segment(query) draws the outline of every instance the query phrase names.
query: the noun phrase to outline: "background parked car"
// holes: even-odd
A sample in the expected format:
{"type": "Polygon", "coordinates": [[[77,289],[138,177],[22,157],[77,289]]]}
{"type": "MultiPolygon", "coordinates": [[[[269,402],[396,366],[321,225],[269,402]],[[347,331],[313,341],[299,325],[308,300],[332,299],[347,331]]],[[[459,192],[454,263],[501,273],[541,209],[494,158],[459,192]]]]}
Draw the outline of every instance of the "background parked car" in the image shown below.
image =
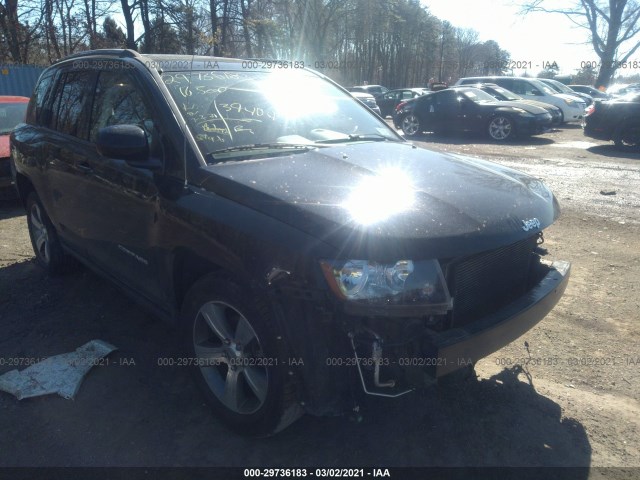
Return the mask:
{"type": "Polygon", "coordinates": [[[408,88],[404,89],[398,89],[390,90],[375,100],[380,108],[382,118],[392,115],[396,106],[403,101],[405,101],[427,93],[428,89],[418,88],[408,88]]]}
{"type": "Polygon", "coordinates": [[[364,85],[360,86],[354,86],[347,89],[348,91],[353,92],[358,92],[367,93],[373,95],[376,99],[380,96],[384,94],[390,90],[388,88],[380,85],[364,85]]]}
{"type": "Polygon", "coordinates": [[[585,93],[591,96],[594,100],[601,99],[605,100],[611,98],[611,95],[605,92],[599,90],[591,86],[583,85],[568,85],[573,91],[578,92],[585,93]]]}
{"type": "Polygon", "coordinates": [[[24,121],[29,98],[18,96],[0,96],[0,199],[9,198],[14,198],[18,195],[13,186],[10,163],[10,148],[9,144],[10,134],[13,130],[15,126],[24,121]]]}
{"type": "Polygon", "coordinates": [[[587,106],[591,105],[593,102],[593,97],[588,94],[574,91],[566,85],[556,80],[552,79],[546,79],[540,78],[538,80],[547,85],[553,89],[557,92],[576,96],[580,98],[585,102],[587,106]]]}
{"type": "Polygon", "coordinates": [[[379,115],[381,115],[381,110],[378,105],[373,95],[366,93],[355,91],[357,92],[350,92],[352,96],[358,100],[374,112],[379,115]]]}
{"type": "Polygon", "coordinates": [[[640,91],[618,98],[594,103],[587,110],[583,124],[585,136],[603,140],[613,140],[618,149],[640,151],[640,91]]]}
{"type": "Polygon", "coordinates": [[[522,103],[500,101],[479,89],[470,87],[455,87],[424,95],[398,105],[394,113],[394,125],[401,129],[406,136],[413,136],[425,131],[440,133],[455,131],[467,131],[484,132],[496,141],[504,141],[516,135],[529,135],[543,132],[551,123],[551,115],[544,109],[522,103]]]}
{"type": "Polygon", "coordinates": [[[612,97],[621,97],[631,93],[632,94],[640,91],[640,84],[615,84],[607,87],[607,93],[612,97]]]}
{"type": "Polygon", "coordinates": [[[562,113],[560,109],[553,105],[535,100],[527,99],[495,84],[489,83],[484,83],[480,84],[474,84],[473,86],[482,90],[500,101],[516,101],[545,109],[552,115],[552,125],[559,125],[562,120],[562,113]]]}
{"type": "Polygon", "coordinates": [[[494,83],[521,96],[557,106],[561,109],[563,116],[562,123],[569,122],[578,122],[583,118],[586,105],[583,101],[576,96],[558,93],[550,87],[536,79],[519,77],[500,77],[496,76],[490,77],[470,77],[459,79],[456,85],[469,85],[482,82],[490,83],[494,83]]]}

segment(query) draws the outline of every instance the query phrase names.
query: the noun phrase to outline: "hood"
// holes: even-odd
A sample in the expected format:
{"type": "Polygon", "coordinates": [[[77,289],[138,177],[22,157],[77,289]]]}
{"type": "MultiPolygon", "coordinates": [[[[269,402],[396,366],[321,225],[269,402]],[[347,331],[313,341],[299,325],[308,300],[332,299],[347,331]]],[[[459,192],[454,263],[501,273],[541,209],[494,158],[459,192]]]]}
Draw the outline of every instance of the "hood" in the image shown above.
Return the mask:
{"type": "Polygon", "coordinates": [[[351,255],[364,254],[377,258],[419,250],[421,255],[442,258],[498,247],[533,235],[553,222],[559,212],[556,200],[542,182],[525,174],[485,161],[424,150],[407,143],[385,142],[347,144],[312,150],[306,153],[205,166],[210,175],[201,183],[204,188],[291,225],[351,255]]]}
{"type": "Polygon", "coordinates": [[[528,102],[522,102],[519,100],[517,101],[500,101],[492,102],[492,104],[502,107],[506,106],[509,107],[520,108],[534,115],[547,113],[547,110],[539,106],[532,104],[528,102]]]}
{"type": "Polygon", "coordinates": [[[517,101],[525,104],[541,108],[547,111],[555,111],[560,112],[559,108],[551,104],[546,103],[534,100],[524,99],[520,100],[517,101]]]}
{"type": "Polygon", "coordinates": [[[10,135],[8,134],[3,134],[5,135],[0,135],[0,158],[8,158],[10,155],[10,145],[9,141],[10,139],[10,135]]]}

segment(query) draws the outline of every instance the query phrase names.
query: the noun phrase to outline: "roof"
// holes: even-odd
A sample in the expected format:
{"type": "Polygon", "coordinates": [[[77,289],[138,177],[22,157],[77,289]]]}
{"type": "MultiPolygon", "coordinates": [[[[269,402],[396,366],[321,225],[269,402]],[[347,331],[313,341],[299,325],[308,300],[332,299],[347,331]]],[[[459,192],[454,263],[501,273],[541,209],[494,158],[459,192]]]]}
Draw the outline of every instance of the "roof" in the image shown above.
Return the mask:
{"type": "Polygon", "coordinates": [[[79,52],[66,57],[59,62],[64,62],[76,60],[80,58],[89,58],[94,57],[98,58],[113,57],[121,59],[129,58],[134,59],[144,64],[150,68],[156,68],[157,70],[166,72],[173,71],[181,72],[187,70],[214,70],[218,68],[218,64],[224,64],[225,68],[231,67],[231,69],[246,69],[247,67],[255,64],[257,70],[260,68],[261,62],[284,62],[281,60],[251,60],[220,57],[193,55],[165,54],[142,54],[133,50],[123,49],[98,49],[79,52]]]}

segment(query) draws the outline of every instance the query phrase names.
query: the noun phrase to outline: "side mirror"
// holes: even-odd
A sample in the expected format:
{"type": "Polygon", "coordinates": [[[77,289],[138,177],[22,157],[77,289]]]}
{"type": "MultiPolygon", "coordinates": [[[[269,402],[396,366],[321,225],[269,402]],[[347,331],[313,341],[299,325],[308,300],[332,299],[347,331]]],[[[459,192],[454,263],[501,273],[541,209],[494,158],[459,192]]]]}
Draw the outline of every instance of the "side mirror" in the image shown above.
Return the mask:
{"type": "Polygon", "coordinates": [[[124,125],[116,125],[105,127],[99,130],[96,144],[97,150],[101,155],[111,158],[123,160],[135,167],[142,168],[154,168],[149,158],[149,148],[147,138],[143,129],[136,125],[126,124],[124,125]]]}

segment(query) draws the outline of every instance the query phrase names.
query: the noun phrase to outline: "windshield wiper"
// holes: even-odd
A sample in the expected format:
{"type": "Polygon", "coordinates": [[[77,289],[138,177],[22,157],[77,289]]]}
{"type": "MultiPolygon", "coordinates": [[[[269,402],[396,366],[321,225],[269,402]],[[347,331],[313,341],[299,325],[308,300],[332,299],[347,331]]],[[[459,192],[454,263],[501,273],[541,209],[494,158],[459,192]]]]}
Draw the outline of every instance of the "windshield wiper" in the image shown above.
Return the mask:
{"type": "Polygon", "coordinates": [[[353,142],[362,141],[395,141],[395,140],[381,134],[373,133],[367,134],[350,134],[340,138],[336,138],[321,140],[316,140],[315,143],[322,144],[333,144],[353,142]]]}
{"type": "Polygon", "coordinates": [[[238,156],[242,157],[250,155],[259,155],[267,153],[275,153],[270,151],[275,151],[278,153],[303,153],[315,148],[316,148],[314,144],[303,144],[281,143],[273,142],[275,143],[265,143],[241,145],[221,149],[208,153],[208,156],[215,160],[238,156]]]}

